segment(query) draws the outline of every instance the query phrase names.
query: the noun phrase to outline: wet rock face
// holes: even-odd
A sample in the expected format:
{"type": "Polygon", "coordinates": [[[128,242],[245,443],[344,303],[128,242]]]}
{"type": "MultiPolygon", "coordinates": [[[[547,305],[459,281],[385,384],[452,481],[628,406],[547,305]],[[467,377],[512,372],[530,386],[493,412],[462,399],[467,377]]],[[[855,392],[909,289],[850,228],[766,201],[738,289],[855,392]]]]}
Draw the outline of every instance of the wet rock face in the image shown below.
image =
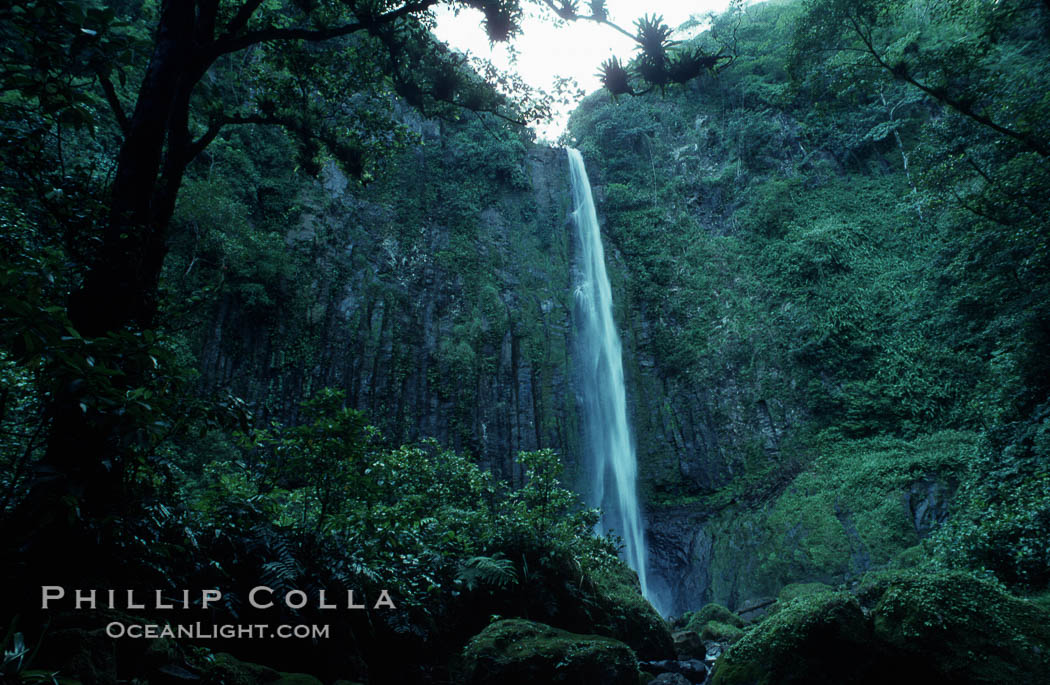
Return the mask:
{"type": "Polygon", "coordinates": [[[957,482],[924,479],[911,485],[908,491],[904,496],[904,503],[912,518],[916,532],[920,538],[924,538],[938,525],[948,518],[950,500],[958,486],[957,482]]]}
{"type": "Polygon", "coordinates": [[[712,540],[703,527],[701,518],[694,512],[684,508],[656,511],[650,514],[648,521],[648,536],[651,574],[650,584],[657,596],[663,600],[660,608],[669,615],[678,615],[695,608],[709,595],[710,583],[709,568],[713,551],[712,540]]]}

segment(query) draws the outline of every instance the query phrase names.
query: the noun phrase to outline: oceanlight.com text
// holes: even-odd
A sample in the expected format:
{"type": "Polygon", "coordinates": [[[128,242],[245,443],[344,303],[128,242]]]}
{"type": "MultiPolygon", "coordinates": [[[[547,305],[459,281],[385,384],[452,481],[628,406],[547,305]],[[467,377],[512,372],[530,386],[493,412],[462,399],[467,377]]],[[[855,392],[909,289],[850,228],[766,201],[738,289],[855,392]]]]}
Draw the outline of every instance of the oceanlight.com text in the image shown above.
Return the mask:
{"type": "Polygon", "coordinates": [[[330,625],[300,624],[219,624],[215,625],[199,622],[180,624],[150,624],[115,622],[108,623],[105,630],[108,637],[116,639],[158,639],[162,638],[199,639],[326,639],[330,636],[330,625]]]}

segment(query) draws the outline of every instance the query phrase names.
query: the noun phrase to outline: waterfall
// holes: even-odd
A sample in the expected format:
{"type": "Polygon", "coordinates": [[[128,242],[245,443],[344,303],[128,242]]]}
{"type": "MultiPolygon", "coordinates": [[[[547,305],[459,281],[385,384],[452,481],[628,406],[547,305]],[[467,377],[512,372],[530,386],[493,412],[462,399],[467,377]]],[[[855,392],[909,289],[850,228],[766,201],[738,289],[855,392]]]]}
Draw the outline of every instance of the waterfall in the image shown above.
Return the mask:
{"type": "Polygon", "coordinates": [[[624,539],[625,561],[637,572],[643,596],[649,597],[646,572],[647,552],[637,492],[637,461],[628,423],[621,344],[613,317],[611,287],[606,271],[603,247],[590,185],[580,151],[569,148],[568,152],[574,208],[573,218],[577,228],[580,249],[579,273],[574,294],[578,337],[577,354],[579,362],[584,410],[583,419],[588,473],[591,478],[589,504],[603,508],[604,514],[599,524],[602,533],[612,529],[624,539]]]}

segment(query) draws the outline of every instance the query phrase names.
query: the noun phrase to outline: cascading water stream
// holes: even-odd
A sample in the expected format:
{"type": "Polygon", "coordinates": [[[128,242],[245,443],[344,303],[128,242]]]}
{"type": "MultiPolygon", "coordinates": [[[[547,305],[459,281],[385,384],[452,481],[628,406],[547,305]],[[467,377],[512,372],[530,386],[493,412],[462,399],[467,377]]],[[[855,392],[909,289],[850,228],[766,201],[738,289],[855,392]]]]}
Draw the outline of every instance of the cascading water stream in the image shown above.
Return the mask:
{"type": "Polygon", "coordinates": [[[577,229],[580,248],[580,273],[574,295],[577,314],[578,347],[584,408],[584,430],[591,484],[590,505],[602,507],[604,515],[599,525],[603,532],[613,530],[623,538],[625,561],[638,573],[642,594],[649,598],[646,572],[647,552],[637,492],[637,461],[628,423],[621,344],[613,317],[611,287],[606,271],[603,247],[590,185],[582,157],[578,150],[568,148],[568,153],[574,208],[573,216],[577,229]]]}

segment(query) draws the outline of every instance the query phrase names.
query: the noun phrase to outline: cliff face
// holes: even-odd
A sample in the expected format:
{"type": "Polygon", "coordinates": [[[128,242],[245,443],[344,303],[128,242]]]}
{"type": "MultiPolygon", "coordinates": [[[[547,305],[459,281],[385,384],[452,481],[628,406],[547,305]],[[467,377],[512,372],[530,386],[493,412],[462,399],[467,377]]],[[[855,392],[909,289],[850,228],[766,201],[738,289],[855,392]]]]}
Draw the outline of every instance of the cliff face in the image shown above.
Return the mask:
{"type": "Polygon", "coordinates": [[[291,307],[259,319],[229,296],[220,300],[200,342],[203,382],[209,388],[230,387],[266,417],[293,420],[299,402],[321,386],[343,389],[351,406],[363,410],[393,444],[431,438],[453,449],[470,452],[504,478],[518,478],[512,459],[519,451],[553,446],[569,456],[576,453],[575,396],[571,388],[570,233],[565,229],[569,209],[567,169],[562,151],[512,144],[496,170],[484,168],[485,160],[470,159],[466,143],[430,124],[422,148],[404,155],[393,175],[377,188],[353,188],[335,165],[328,165],[318,183],[302,192],[302,210],[296,226],[283,237],[287,251],[306,255],[288,287],[306,295],[291,307]],[[491,177],[457,183],[450,172],[462,177],[464,164],[491,177]]]}

